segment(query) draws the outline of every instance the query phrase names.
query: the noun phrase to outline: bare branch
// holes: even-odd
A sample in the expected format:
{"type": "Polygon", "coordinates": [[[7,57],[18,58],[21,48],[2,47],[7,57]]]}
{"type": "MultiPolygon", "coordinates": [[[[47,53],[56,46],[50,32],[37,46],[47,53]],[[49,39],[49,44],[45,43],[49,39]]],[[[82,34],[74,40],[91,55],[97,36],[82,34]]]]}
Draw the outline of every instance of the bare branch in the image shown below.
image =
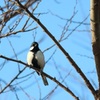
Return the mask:
{"type": "Polygon", "coordinates": [[[38,19],[32,14],[31,13],[28,9],[19,2],[19,0],[16,0],[18,4],[21,8],[27,12],[28,16],[32,18],[32,19],[38,23],[38,24],[46,33],[55,43],[64,54],[71,64],[81,76],[84,80],[87,86],[91,91],[94,96],[95,96],[95,90],[89,81],[86,77],[84,73],[83,73],[79,67],[71,57],[59,43],[55,38],[47,29],[40,21],[39,19],[38,19]]]}
{"type": "MultiPolygon", "coordinates": [[[[47,74],[43,72],[40,73],[44,75],[56,83],[62,88],[69,93],[77,100],[79,100],[78,97],[76,97],[72,91],[68,88],[66,87],[61,83],[57,80],[55,79],[57,78],[54,78],[47,74]]],[[[0,55],[0,59],[1,58],[11,61],[19,63],[29,67],[39,72],[41,71],[38,69],[39,68],[29,66],[29,65],[19,60],[12,59],[4,56],[2,55],[0,55]]],[[[18,76],[27,68],[25,67],[20,71],[19,72],[10,82],[6,87],[3,87],[5,88],[1,90],[0,93],[1,94],[6,88],[10,86],[13,81],[18,78],[18,76]]]]}
{"type": "MultiPolygon", "coordinates": [[[[2,93],[14,82],[17,78],[26,68],[25,66],[21,71],[20,69],[20,71],[8,84],[0,91],[0,95],[2,93]]],[[[15,61],[14,59],[13,61],[15,61]]],[[[18,61],[17,60],[17,62],[18,62],[18,61]]]]}
{"type": "MultiPolygon", "coordinates": [[[[0,20],[0,24],[8,22],[10,19],[18,15],[19,13],[20,15],[23,11],[23,9],[21,8],[17,8],[19,9],[14,10],[16,9],[8,9],[8,11],[3,13],[2,16],[3,16],[3,20],[0,20]]],[[[33,5],[31,4],[33,4],[37,1],[41,1],[39,0],[29,0],[23,5],[28,8],[31,6],[33,5]]],[[[17,0],[14,1],[10,0],[7,2],[11,2],[11,5],[8,6],[12,6],[15,5],[15,1],[17,0]]],[[[21,1],[22,0],[20,0],[20,1],[21,1]]],[[[6,9],[6,6],[5,7],[6,9]]],[[[3,10],[3,7],[2,8],[3,10]]]]}
{"type": "Polygon", "coordinates": [[[0,36],[0,38],[3,38],[9,36],[14,35],[18,33],[31,31],[37,28],[37,26],[33,28],[27,30],[23,29],[13,32],[9,32],[6,34],[0,36]]]}

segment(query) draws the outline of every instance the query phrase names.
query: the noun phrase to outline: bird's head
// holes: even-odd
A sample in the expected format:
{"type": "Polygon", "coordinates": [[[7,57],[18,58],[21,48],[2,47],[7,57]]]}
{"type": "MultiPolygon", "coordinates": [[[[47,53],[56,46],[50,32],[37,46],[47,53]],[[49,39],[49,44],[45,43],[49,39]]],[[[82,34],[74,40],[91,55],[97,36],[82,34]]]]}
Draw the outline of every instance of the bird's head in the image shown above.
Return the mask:
{"type": "Polygon", "coordinates": [[[38,50],[39,48],[38,47],[38,43],[37,42],[33,42],[30,48],[30,51],[38,50]]]}

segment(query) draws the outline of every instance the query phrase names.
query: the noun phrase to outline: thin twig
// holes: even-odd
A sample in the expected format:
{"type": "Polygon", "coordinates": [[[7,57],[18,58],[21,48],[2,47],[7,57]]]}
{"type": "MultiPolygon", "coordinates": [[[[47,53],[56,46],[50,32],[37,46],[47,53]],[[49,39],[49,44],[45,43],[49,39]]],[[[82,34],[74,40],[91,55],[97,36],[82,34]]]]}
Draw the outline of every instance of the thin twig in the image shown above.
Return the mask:
{"type": "Polygon", "coordinates": [[[17,77],[27,68],[25,67],[21,70],[20,71],[8,84],[0,91],[0,94],[4,92],[14,81],[16,78],[17,80],[17,77]]]}
{"type": "Polygon", "coordinates": [[[26,30],[22,29],[14,32],[9,32],[6,34],[0,36],[0,38],[3,38],[9,36],[14,35],[18,33],[31,31],[36,29],[37,27],[36,25],[36,27],[26,30]]]}

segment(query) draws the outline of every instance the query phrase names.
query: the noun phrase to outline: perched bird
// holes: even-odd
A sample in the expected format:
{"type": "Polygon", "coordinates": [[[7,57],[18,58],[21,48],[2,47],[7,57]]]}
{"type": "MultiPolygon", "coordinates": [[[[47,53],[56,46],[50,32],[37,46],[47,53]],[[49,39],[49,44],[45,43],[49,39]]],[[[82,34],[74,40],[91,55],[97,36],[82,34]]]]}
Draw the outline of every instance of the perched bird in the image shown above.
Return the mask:
{"type": "MultiPolygon", "coordinates": [[[[44,70],[43,69],[45,65],[44,55],[43,54],[41,50],[40,50],[37,42],[33,42],[27,55],[27,61],[28,65],[35,67],[40,69],[40,72],[44,70]]],[[[48,85],[48,80],[47,82],[46,76],[42,75],[42,74],[37,72],[39,76],[40,74],[44,83],[44,85],[48,85]]]]}

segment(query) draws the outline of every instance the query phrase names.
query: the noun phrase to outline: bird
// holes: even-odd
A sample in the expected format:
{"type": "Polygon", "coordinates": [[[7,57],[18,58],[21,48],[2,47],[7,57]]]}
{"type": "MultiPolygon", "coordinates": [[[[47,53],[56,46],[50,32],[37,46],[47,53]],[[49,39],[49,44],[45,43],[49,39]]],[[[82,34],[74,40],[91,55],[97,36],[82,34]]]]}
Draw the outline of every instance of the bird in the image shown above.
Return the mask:
{"type": "Polygon", "coordinates": [[[45,61],[43,53],[39,48],[39,44],[37,42],[33,42],[31,46],[30,47],[29,51],[27,55],[27,61],[28,65],[32,66],[30,67],[35,67],[39,69],[41,71],[36,73],[38,73],[38,75],[41,75],[44,85],[47,86],[48,84],[48,80],[47,82],[46,76],[45,76],[42,74],[40,73],[42,72],[45,65],[45,61]]]}

